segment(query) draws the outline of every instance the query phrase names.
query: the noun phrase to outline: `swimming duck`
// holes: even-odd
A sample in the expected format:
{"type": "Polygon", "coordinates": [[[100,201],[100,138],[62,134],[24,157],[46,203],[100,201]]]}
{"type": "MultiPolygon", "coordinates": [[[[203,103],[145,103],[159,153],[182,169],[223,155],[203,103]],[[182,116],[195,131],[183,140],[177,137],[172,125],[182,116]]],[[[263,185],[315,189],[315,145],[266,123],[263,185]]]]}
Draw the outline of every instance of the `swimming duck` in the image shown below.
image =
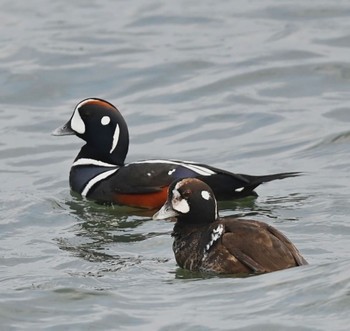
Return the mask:
{"type": "Polygon", "coordinates": [[[173,182],[169,187],[167,200],[163,206],[152,218],[161,219],[174,218],[176,222],[172,234],[174,239],[173,248],[177,264],[182,268],[193,271],[208,272],[222,274],[237,274],[244,275],[265,273],[308,264],[290,240],[283,234],[272,226],[260,221],[236,218],[232,216],[220,217],[218,213],[217,202],[212,189],[204,182],[196,178],[185,178],[173,182]]]}
{"type": "Polygon", "coordinates": [[[256,176],[234,173],[204,164],[173,159],[161,159],[143,160],[129,163],[125,163],[129,145],[129,136],[127,124],[118,109],[110,103],[104,100],[96,98],[88,98],[78,103],[75,108],[71,117],[67,123],[55,130],[52,134],[57,136],[68,135],[75,135],[86,142],[75,159],[70,171],[69,180],[71,189],[83,196],[99,202],[115,203],[129,206],[152,209],[159,208],[166,200],[168,187],[173,180],[188,177],[197,177],[209,184],[219,200],[240,198],[252,195],[257,195],[254,189],[261,184],[270,181],[300,175],[296,172],[290,172],[261,176],[256,176]]]}

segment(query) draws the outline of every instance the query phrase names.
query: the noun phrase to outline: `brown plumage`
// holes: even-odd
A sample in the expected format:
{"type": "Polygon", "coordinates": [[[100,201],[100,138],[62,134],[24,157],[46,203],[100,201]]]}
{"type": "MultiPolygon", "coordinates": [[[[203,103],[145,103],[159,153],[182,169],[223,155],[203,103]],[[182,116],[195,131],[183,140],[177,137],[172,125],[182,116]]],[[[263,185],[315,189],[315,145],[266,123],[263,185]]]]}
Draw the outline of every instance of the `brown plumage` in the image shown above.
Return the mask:
{"type": "Polygon", "coordinates": [[[217,204],[214,194],[208,185],[194,177],[176,181],[170,185],[166,202],[159,212],[155,214],[154,218],[158,219],[175,217],[176,221],[172,235],[174,239],[173,248],[176,260],[180,267],[193,271],[201,271],[225,274],[256,274],[270,272],[307,264],[297,249],[288,238],[275,228],[265,223],[253,220],[239,219],[232,217],[218,217],[217,204]]]}

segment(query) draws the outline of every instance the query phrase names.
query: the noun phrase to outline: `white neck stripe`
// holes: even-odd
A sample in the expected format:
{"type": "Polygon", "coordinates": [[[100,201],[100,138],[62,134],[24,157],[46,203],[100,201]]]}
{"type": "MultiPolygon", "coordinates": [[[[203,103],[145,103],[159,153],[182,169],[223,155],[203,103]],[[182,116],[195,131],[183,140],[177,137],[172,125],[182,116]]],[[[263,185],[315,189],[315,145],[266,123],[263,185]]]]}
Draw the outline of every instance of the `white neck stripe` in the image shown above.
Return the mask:
{"type": "Polygon", "coordinates": [[[89,192],[92,187],[97,183],[102,180],[110,176],[115,173],[119,169],[114,169],[102,173],[96,176],[89,181],[84,188],[81,194],[81,195],[85,197],[89,192]]]}
{"type": "Polygon", "coordinates": [[[112,146],[110,152],[110,154],[114,151],[118,143],[119,139],[119,135],[120,131],[119,126],[117,123],[116,128],[113,135],[113,139],[112,146]]]}
{"type": "Polygon", "coordinates": [[[224,232],[224,228],[223,224],[219,224],[217,228],[212,230],[211,237],[211,239],[209,243],[205,246],[204,253],[208,252],[211,247],[215,242],[216,241],[221,237],[224,232]]]}
{"type": "Polygon", "coordinates": [[[93,159],[85,158],[80,158],[72,164],[72,166],[89,165],[93,165],[105,167],[116,167],[120,168],[117,165],[108,163],[93,159]]]}

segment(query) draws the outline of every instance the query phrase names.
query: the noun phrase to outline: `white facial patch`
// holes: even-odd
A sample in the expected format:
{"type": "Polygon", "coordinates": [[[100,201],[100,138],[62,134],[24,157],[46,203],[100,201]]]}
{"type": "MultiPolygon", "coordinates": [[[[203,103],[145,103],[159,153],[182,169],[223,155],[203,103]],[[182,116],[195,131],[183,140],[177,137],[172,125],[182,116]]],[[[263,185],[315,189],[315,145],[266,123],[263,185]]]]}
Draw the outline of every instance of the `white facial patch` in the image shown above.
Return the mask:
{"type": "Polygon", "coordinates": [[[174,210],[178,211],[179,212],[184,214],[189,212],[190,210],[189,206],[186,200],[184,199],[179,200],[174,202],[173,200],[173,206],[174,210]]]}
{"type": "Polygon", "coordinates": [[[205,191],[201,191],[201,195],[203,199],[208,200],[210,199],[210,193],[209,192],[204,190],[205,191]]]}
{"type": "Polygon", "coordinates": [[[120,131],[118,123],[116,126],[115,132],[114,130],[112,145],[110,152],[110,154],[113,152],[116,147],[118,143],[120,131]]]}
{"type": "Polygon", "coordinates": [[[71,120],[71,129],[80,134],[84,134],[85,132],[85,124],[80,115],[79,111],[79,107],[78,106],[75,110],[71,120]]]}
{"type": "Polygon", "coordinates": [[[173,170],[169,170],[168,173],[169,176],[173,174],[176,170],[177,169],[171,169],[173,170]]]}
{"type": "Polygon", "coordinates": [[[104,126],[109,124],[110,122],[110,117],[108,116],[103,116],[101,119],[101,124],[104,125],[104,126]]]}
{"type": "Polygon", "coordinates": [[[172,206],[174,210],[184,214],[188,213],[190,210],[190,208],[187,201],[181,197],[180,193],[178,191],[175,186],[175,188],[172,192],[173,196],[172,201],[172,206]]]}

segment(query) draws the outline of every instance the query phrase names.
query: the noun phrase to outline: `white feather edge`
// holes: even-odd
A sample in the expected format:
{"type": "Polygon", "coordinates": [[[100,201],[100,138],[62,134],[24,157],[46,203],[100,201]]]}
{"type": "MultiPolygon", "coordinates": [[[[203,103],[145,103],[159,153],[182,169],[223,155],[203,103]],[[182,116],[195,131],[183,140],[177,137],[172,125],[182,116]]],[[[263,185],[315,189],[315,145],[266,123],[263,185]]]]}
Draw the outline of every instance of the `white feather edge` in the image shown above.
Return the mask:
{"type": "Polygon", "coordinates": [[[216,174],[216,172],[202,166],[196,164],[183,162],[180,161],[168,160],[154,159],[156,160],[151,160],[137,161],[130,163],[127,165],[135,164],[146,163],[150,164],[155,163],[169,164],[182,166],[191,170],[195,172],[200,175],[207,176],[208,176],[216,174]]]}

